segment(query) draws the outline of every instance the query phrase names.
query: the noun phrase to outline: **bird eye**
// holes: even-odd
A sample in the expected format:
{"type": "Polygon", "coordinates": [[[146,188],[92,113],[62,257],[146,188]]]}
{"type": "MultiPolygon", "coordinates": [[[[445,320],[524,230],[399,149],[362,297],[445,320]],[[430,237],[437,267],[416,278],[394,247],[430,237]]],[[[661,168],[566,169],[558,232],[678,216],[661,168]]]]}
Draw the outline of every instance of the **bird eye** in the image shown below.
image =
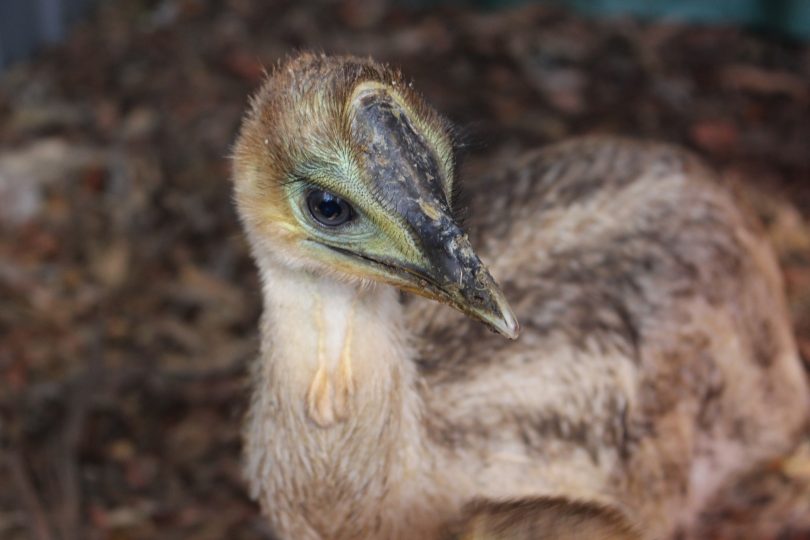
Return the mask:
{"type": "Polygon", "coordinates": [[[317,190],[312,190],[307,196],[307,205],[310,212],[314,219],[321,224],[330,227],[335,227],[346,223],[354,217],[354,210],[347,202],[333,194],[325,191],[317,190]]]}

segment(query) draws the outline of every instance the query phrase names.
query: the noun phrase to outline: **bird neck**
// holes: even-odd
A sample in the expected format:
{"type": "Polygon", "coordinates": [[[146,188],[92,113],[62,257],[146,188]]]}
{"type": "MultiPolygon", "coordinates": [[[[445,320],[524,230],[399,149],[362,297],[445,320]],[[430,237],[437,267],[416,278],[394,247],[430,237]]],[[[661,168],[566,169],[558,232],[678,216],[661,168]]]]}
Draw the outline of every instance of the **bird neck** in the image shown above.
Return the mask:
{"type": "Polygon", "coordinates": [[[294,488],[314,500],[329,499],[330,485],[317,471],[328,471],[349,501],[354,491],[359,499],[394,497],[391,486],[406,476],[417,477],[416,469],[430,461],[422,450],[421,421],[422,399],[416,388],[416,369],[411,357],[397,290],[387,286],[362,287],[322,276],[262,264],[262,272],[265,309],[262,324],[262,352],[254,378],[254,396],[246,432],[247,474],[255,495],[260,497],[269,513],[282,510],[274,507],[278,492],[294,488]]]}
{"type": "Polygon", "coordinates": [[[263,273],[264,312],[262,353],[266,383],[271,385],[276,396],[295,407],[302,407],[301,411],[315,427],[328,428],[364,412],[364,406],[390,402],[392,391],[397,391],[414,376],[402,310],[396,290],[386,285],[364,286],[310,273],[269,266],[263,273]]]}

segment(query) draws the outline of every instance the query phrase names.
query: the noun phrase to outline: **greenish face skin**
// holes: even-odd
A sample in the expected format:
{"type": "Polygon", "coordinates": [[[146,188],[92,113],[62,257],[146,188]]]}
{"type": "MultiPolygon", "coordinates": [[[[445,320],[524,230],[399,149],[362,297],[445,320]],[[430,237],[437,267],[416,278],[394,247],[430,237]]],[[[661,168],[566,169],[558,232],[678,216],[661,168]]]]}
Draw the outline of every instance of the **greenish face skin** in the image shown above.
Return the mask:
{"type": "Polygon", "coordinates": [[[363,275],[448,304],[487,324],[496,331],[514,340],[518,334],[518,324],[502,292],[473,250],[465,234],[452,219],[449,198],[450,172],[412,118],[407,106],[386,90],[370,88],[356,94],[351,104],[350,151],[333,151],[319,163],[311,163],[296,170],[285,188],[295,216],[306,233],[305,244],[334,266],[355,275],[363,275]]]}

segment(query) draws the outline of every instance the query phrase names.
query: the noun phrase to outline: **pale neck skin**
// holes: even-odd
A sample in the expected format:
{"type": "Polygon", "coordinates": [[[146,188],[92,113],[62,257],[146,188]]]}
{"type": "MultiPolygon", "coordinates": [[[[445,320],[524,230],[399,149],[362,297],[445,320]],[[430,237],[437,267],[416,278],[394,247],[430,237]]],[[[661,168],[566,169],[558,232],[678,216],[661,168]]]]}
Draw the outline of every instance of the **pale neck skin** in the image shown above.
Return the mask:
{"type": "Polygon", "coordinates": [[[317,538],[317,531],[334,531],[335,523],[346,523],[347,530],[335,538],[361,537],[374,521],[402,525],[402,515],[385,520],[385,509],[400,513],[418,499],[423,505],[431,498],[424,488],[431,483],[426,477],[433,474],[434,461],[424,446],[421,418],[422,400],[416,388],[416,371],[409,348],[397,291],[389,286],[362,287],[332,278],[289,269],[279,262],[260,261],[263,282],[264,310],[262,325],[262,352],[254,377],[254,396],[246,433],[246,471],[254,496],[259,496],[265,511],[284,538],[317,538]],[[293,492],[297,507],[286,506],[286,494],[293,492]]]}

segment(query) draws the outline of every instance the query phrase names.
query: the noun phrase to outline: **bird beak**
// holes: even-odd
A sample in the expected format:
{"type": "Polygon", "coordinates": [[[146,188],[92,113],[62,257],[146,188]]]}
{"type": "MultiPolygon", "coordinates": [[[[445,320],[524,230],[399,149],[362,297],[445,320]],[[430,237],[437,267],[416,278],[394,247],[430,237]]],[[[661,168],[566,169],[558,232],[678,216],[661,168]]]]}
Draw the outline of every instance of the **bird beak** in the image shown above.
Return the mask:
{"type": "Polygon", "coordinates": [[[431,231],[424,231],[420,236],[422,247],[422,263],[414,264],[412,258],[400,256],[392,257],[366,251],[345,249],[335,246],[325,246],[355,261],[359,259],[365,262],[360,266],[368,276],[415,294],[450,305],[469,316],[486,324],[493,330],[510,339],[516,339],[519,334],[519,324],[509,304],[500,288],[472,248],[466,234],[446,216],[434,223],[431,231]],[[435,226],[443,220],[445,226],[435,226]]]}
{"type": "Polygon", "coordinates": [[[405,258],[391,258],[357,250],[348,250],[333,246],[326,247],[347,257],[347,260],[363,260],[361,268],[371,277],[409,292],[450,305],[469,316],[484,323],[496,332],[510,339],[516,339],[519,334],[519,324],[509,304],[500,288],[473,250],[466,236],[457,226],[453,226],[450,234],[443,237],[443,247],[436,245],[426,253],[426,264],[415,265],[405,258]]]}
{"type": "Polygon", "coordinates": [[[510,339],[517,339],[519,332],[519,324],[501,289],[473,250],[467,237],[456,225],[452,225],[430,243],[426,255],[429,263],[425,268],[409,271],[416,278],[418,287],[410,289],[423,296],[449,304],[471,317],[483,322],[495,331],[510,339]]]}

